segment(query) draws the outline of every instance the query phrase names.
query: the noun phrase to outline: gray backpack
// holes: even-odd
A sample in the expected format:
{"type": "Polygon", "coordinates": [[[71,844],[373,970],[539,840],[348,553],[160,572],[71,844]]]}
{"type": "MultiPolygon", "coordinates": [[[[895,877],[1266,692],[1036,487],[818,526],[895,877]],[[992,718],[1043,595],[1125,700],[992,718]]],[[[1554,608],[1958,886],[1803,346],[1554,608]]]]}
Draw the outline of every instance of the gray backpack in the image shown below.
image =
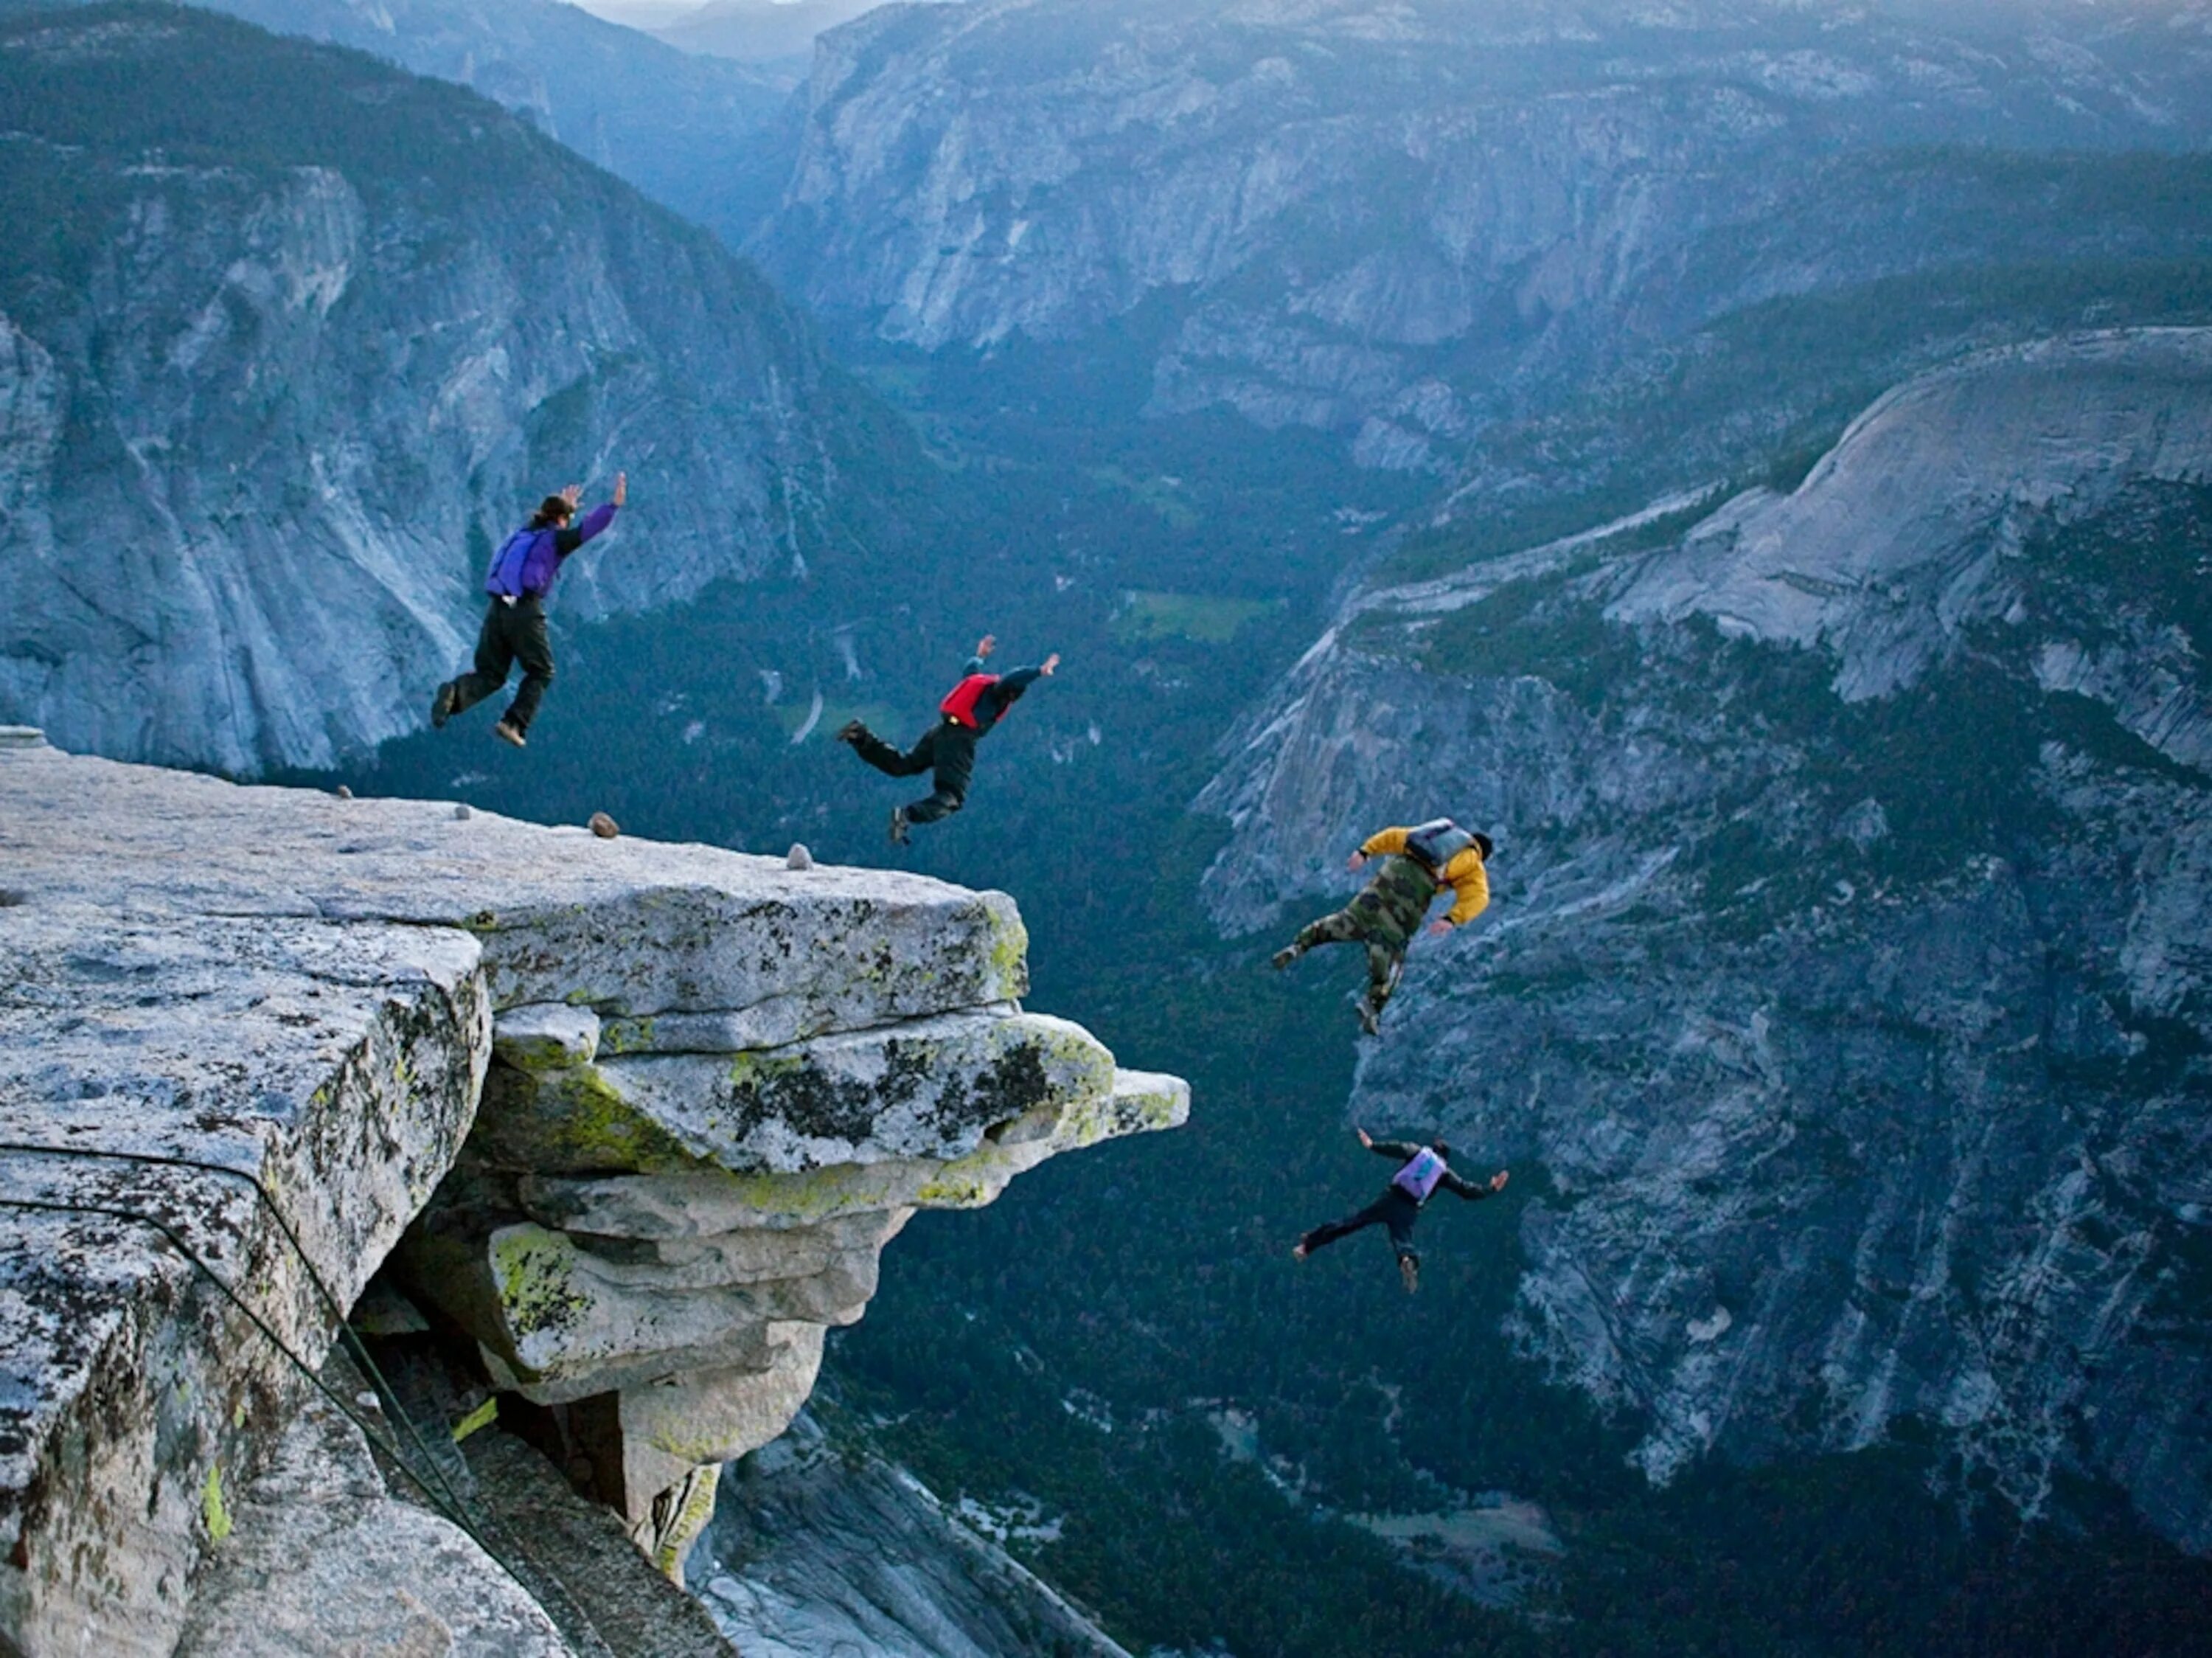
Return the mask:
{"type": "Polygon", "coordinates": [[[1453,857],[1476,843],[1474,836],[1448,818],[1436,820],[1416,827],[1408,833],[1405,851],[1438,878],[1453,857]]]}

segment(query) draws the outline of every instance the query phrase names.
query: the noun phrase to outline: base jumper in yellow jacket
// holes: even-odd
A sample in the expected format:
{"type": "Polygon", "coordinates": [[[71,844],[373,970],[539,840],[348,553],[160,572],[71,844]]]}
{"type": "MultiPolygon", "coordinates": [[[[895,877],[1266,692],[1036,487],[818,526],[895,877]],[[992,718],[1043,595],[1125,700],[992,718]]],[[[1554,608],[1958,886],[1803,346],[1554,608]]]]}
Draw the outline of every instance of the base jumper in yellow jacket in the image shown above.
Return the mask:
{"type": "Polygon", "coordinates": [[[1407,948],[1439,891],[1449,887],[1455,895],[1452,909],[1427,930],[1433,934],[1445,933],[1480,915],[1490,900],[1486,865],[1492,844],[1487,836],[1462,829],[1446,818],[1412,828],[1389,827],[1370,837],[1347,862],[1355,871],[1375,856],[1384,861],[1363,890],[1345,908],[1307,924],[1272,961],[1283,969],[1318,943],[1360,942],[1366,945],[1370,984],[1358,1009],[1362,1027],[1370,1034],[1378,1033],[1381,1013],[1395,984],[1407,948]]]}

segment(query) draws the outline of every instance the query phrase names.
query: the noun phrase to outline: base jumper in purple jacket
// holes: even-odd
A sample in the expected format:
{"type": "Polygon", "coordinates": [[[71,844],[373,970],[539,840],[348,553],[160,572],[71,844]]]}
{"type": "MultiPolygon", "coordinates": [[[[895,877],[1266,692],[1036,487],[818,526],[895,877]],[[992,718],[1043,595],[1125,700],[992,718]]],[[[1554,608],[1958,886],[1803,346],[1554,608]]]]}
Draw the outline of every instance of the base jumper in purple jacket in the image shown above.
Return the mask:
{"type": "Polygon", "coordinates": [[[582,486],[575,485],[544,500],[527,524],[513,533],[495,553],[483,583],[490,600],[474,654],[473,670],[439,686],[430,717],[434,727],[502,688],[514,663],[520,660],[525,674],[511,705],[493,729],[495,735],[519,747],[525,745],[526,732],[554,673],[544,604],[563,560],[607,527],[626,499],[626,474],[618,473],[611,499],[572,524],[582,486]]]}
{"type": "Polygon", "coordinates": [[[1363,1128],[1357,1133],[1363,1147],[1401,1165],[1377,1201],[1351,1216],[1304,1233],[1291,1253],[1300,1260],[1341,1237],[1379,1223],[1387,1228],[1407,1291],[1418,1289],[1419,1258],[1412,1243],[1412,1229],[1423,1207],[1437,1189],[1448,1189],[1464,1200],[1481,1200],[1504,1188],[1509,1173],[1501,1169],[1483,1184],[1467,1181],[1448,1167],[1449,1146],[1440,1138],[1427,1145],[1372,1139],[1363,1128]]]}

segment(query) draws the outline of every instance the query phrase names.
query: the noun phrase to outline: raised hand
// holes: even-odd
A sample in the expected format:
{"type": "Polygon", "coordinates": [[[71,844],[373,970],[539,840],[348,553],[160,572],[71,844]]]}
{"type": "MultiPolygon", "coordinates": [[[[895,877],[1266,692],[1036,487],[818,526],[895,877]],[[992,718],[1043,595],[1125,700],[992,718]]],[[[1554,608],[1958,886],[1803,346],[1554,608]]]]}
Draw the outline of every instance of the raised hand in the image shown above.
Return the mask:
{"type": "Polygon", "coordinates": [[[580,483],[572,483],[562,489],[560,492],[560,498],[563,500],[573,509],[579,502],[583,492],[583,485],[580,483]]]}
{"type": "Polygon", "coordinates": [[[1356,1132],[1358,1139],[1363,1147],[1371,1149],[1372,1142],[1370,1136],[1363,1127],[1358,1127],[1356,1132]]]}
{"type": "Polygon", "coordinates": [[[1428,924],[1425,931],[1431,936],[1443,936],[1453,930],[1453,923],[1447,919],[1440,918],[1428,924]]]}
{"type": "Polygon", "coordinates": [[[1348,857],[1346,867],[1349,871],[1357,871],[1363,868],[1367,857],[1364,851],[1355,850],[1348,857]]]}
{"type": "Polygon", "coordinates": [[[993,654],[996,647],[996,643],[994,635],[986,634],[979,642],[974,654],[979,658],[987,658],[993,654]]]}
{"type": "Polygon", "coordinates": [[[1500,1170],[1492,1176],[1488,1183],[1490,1190],[1494,1192],[1503,1190],[1508,1181],[1509,1171],[1500,1170]]]}
{"type": "Polygon", "coordinates": [[[1041,666],[1040,673],[1047,677],[1054,674],[1061,659],[1057,652],[1049,655],[1041,666]]]}
{"type": "Polygon", "coordinates": [[[619,508],[626,503],[626,472],[617,472],[611,499],[613,504],[619,508]]]}

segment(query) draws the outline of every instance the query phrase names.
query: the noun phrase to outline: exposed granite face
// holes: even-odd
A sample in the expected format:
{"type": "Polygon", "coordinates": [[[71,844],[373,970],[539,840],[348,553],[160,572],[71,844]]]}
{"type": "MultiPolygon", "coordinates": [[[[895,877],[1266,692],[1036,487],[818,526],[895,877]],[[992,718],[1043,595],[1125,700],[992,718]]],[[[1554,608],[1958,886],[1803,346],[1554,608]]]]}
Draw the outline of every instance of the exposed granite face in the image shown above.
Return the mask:
{"type": "Polygon", "coordinates": [[[1899,272],[2021,259],[2146,257],[2159,238],[2022,208],[2022,193],[1937,164],[1862,161],[1908,144],[2076,149],[2201,143],[2212,104],[2212,36],[2201,9],[2124,21],[2086,6],[1826,8],[1733,0],[1665,5],[1349,0],[1188,4],[1186,0],[979,0],[959,7],[886,7],[819,42],[801,146],[781,207],[750,246],[812,308],[925,351],[988,350],[1017,338],[1082,353],[1144,351],[1153,415],[1229,411],[1261,427],[1309,426],[1338,433],[1363,466],[1452,473],[1484,427],[1557,402],[1639,350],[1773,296],[1837,290],[1899,272]]]}
{"type": "Polygon", "coordinates": [[[726,1472],[715,1517],[693,1558],[695,1593],[738,1649],[750,1658],[815,1658],[821,1654],[901,1655],[901,1658],[1025,1658],[1046,1652],[1070,1658],[1129,1658],[1125,1649],[1001,1547],[1006,1527],[988,1514],[949,1506],[906,1472],[851,1446],[832,1442],[810,1413],[799,1418],[783,1437],[726,1472]]]}
{"type": "Polygon", "coordinates": [[[269,1466],[230,1513],[231,1532],[199,1585],[176,1658],[298,1658],[308,1653],[437,1654],[456,1658],[575,1658],[574,1650],[526,1589],[508,1577],[472,1539],[449,1521],[393,1497],[379,1473],[362,1434],[325,1399],[314,1399],[291,1421],[269,1466]]]}
{"type": "Polygon", "coordinates": [[[1651,520],[1471,566],[1437,581],[1358,594],[1263,710],[1200,804],[1240,826],[1206,882],[1224,928],[1245,934],[1340,902],[1341,855],[1374,826],[1448,812],[1497,834],[1492,911],[1464,936],[1417,942],[1380,1042],[1363,1045],[1352,1115],[1434,1122],[1486,1155],[1540,1160],[1554,1188],[1525,1211],[1527,1270],[1511,1330],[1523,1351],[1644,1428],[1635,1460],[1660,1481],[1696,1458],[1866,1447],[1911,1417],[1940,1430],[1965,1484],[2044,1515],[2069,1471],[2115,1479],[2154,1528],[2193,1551],[2212,1550],[2212,1437],[2190,1403],[2207,1398],[2207,1102],[2212,1099],[2212,783],[2204,739],[2212,637],[2202,598],[2212,551],[2212,347],[2204,332],[2094,335],[1997,355],[1903,387],[1870,410],[1790,497],[1754,491],[1649,545],[1651,520]]]}
{"type": "Polygon", "coordinates": [[[722,247],[492,106],[456,88],[185,7],[54,11],[0,20],[0,75],[18,187],[70,204],[67,235],[24,246],[0,289],[0,717],[36,722],[70,749],[248,773],[273,765],[325,767],[424,724],[432,687],[469,660],[490,552],[544,494],[575,479],[603,497],[617,467],[632,472],[631,503],[611,533],[568,564],[556,603],[574,617],[677,602],[714,580],[791,571],[819,547],[820,512],[847,483],[825,369],[802,321],[722,247]]]}
{"type": "Polygon", "coordinates": [[[12,1382],[0,1407],[0,1630],[27,1652],[167,1653],[185,1612],[191,1576],[225,1510],[283,1433],[303,1383],[273,1344],[133,1210],[170,1227],[309,1366],[319,1364],[331,1324],[277,1221],[280,1216],[341,1305],[349,1305],[445,1173],[467,1129],[489,1055],[490,1013],[475,940],[464,932],[368,922],[336,924],[294,903],[287,914],[200,907],[163,889],[178,863],[102,843],[97,822],[142,811],[183,846],[191,837],[190,798],[217,786],[108,767],[89,789],[75,786],[96,765],[44,749],[0,747],[0,795],[9,826],[0,882],[0,1138],[45,1147],[195,1159],[259,1181],[276,1200],[272,1213],[246,1179],[131,1161],[0,1152],[0,1344],[12,1382]],[[15,1202],[86,1204],[115,1212],[66,1214],[8,1207],[15,1202]],[[101,864],[115,882],[79,881],[101,864]]]}
{"type": "MultiPolygon", "coordinates": [[[[878,1253],[916,1207],[980,1204],[1044,1155],[1182,1120],[1188,1093],[1178,1081],[1126,1072],[1079,1027],[1020,1011],[1026,937],[1010,900],[923,879],[539,827],[434,802],[348,800],[79,758],[15,737],[0,741],[0,817],[8,826],[0,905],[0,1124],[18,1141],[196,1157],[258,1176],[345,1307],[409,1228],[405,1264],[423,1299],[477,1339],[495,1383],[573,1413],[607,1500],[672,1574],[711,1509],[714,1466],[778,1434],[811,1388],[826,1326],[858,1319],[876,1283],[878,1253]]],[[[0,1405],[0,1507],[14,1549],[0,1576],[0,1630],[32,1652],[72,1651],[63,1634],[90,1631],[113,1653],[166,1653],[177,1637],[198,1562],[247,1515],[239,1494],[276,1453],[305,1381],[155,1235],[131,1222],[0,1208],[0,1351],[25,1386],[0,1405]]],[[[173,1227],[311,1368],[331,1332],[273,1220],[242,1182],[170,1168],[0,1152],[0,1197],[143,1210],[173,1227]]]]}

